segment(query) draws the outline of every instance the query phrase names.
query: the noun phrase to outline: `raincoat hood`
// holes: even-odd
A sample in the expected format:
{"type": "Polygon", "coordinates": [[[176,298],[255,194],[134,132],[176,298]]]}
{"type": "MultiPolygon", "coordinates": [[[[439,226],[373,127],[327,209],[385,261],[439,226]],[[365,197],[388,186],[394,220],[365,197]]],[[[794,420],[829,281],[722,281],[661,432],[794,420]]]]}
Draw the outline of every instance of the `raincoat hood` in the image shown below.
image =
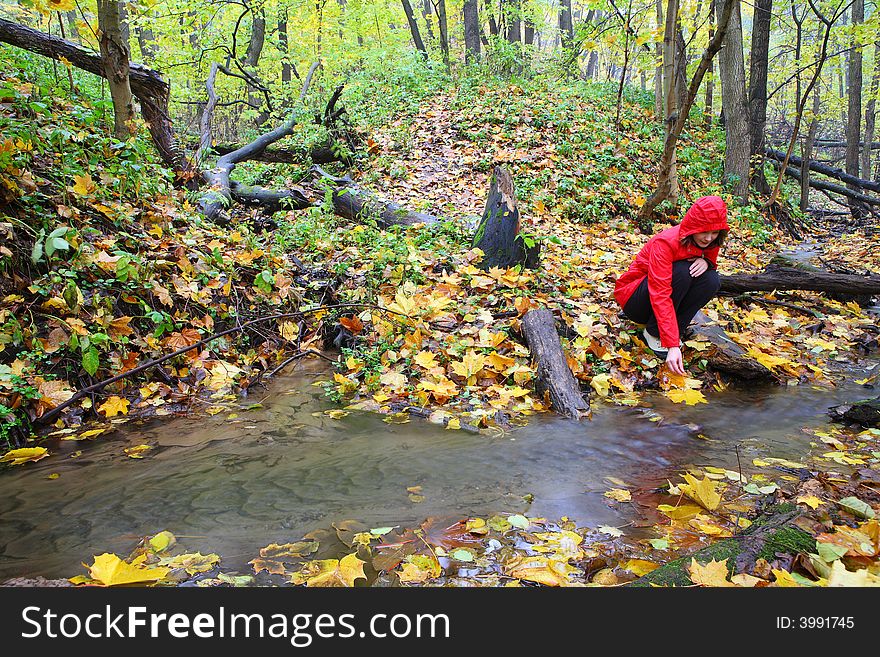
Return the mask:
{"type": "Polygon", "coordinates": [[[680,224],[679,237],[683,238],[696,233],[716,231],[729,230],[729,226],[727,222],[727,206],[720,196],[704,196],[697,200],[686,213],[680,224]]]}

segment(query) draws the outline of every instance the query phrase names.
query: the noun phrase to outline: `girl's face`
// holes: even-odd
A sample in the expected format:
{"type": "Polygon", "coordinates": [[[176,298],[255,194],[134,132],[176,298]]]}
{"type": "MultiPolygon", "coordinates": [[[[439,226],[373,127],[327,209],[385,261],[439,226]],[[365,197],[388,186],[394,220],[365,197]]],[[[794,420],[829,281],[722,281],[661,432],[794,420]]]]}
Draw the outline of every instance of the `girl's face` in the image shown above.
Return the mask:
{"type": "Polygon", "coordinates": [[[695,243],[701,248],[706,248],[716,239],[719,234],[719,231],[709,231],[707,232],[700,232],[692,235],[695,243]]]}

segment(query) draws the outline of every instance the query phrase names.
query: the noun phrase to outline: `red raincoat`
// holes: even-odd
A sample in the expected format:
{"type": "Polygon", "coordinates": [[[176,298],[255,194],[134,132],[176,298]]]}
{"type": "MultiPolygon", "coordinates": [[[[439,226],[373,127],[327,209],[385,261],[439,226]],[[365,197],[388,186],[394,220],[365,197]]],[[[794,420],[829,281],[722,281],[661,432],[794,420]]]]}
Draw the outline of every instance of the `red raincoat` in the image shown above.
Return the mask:
{"type": "Polygon", "coordinates": [[[695,233],[728,230],[726,203],[718,196],[706,196],[697,200],[686,213],[680,224],[662,231],[651,238],[640,251],[627,271],[616,281],[615,298],[622,308],[647,275],[650,300],[657,321],[662,346],[667,348],[679,345],[679,334],[674,305],[671,298],[672,267],[674,262],[704,257],[710,264],[710,268],[717,269],[718,246],[704,250],[693,244],[682,244],[682,239],[695,233]]]}

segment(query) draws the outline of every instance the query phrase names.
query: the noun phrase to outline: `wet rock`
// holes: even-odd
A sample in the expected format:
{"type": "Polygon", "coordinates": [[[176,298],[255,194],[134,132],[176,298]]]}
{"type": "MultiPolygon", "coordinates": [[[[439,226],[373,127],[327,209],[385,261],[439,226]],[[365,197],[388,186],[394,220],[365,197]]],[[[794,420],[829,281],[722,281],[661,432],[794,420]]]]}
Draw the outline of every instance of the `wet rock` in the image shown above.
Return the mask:
{"type": "Polygon", "coordinates": [[[843,404],[829,408],[829,415],[836,421],[846,423],[853,423],[863,427],[880,427],[880,397],[877,398],[859,401],[851,404],[843,404]]]}
{"type": "Polygon", "coordinates": [[[74,586],[66,579],[47,579],[39,576],[34,578],[30,578],[22,577],[9,579],[1,583],[0,586],[9,587],[69,587],[74,586]]]}

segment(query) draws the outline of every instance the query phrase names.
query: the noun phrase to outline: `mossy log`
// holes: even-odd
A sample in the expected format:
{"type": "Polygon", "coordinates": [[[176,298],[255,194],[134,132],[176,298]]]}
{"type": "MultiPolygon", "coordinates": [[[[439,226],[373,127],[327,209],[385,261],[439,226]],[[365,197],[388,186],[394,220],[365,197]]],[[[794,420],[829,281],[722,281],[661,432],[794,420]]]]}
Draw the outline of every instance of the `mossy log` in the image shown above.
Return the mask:
{"type": "Polygon", "coordinates": [[[857,424],[863,427],[880,427],[880,397],[872,399],[868,399],[849,404],[845,404],[832,407],[829,411],[829,413],[833,419],[840,422],[857,424]]]}
{"type": "Polygon", "coordinates": [[[482,249],[484,257],[479,266],[485,270],[495,267],[504,269],[519,265],[534,269],[538,268],[540,248],[538,244],[527,245],[526,240],[520,233],[520,218],[517,206],[513,180],[510,174],[502,167],[495,167],[491,180],[489,192],[484,212],[474,237],[473,246],[482,249]]]}
{"type": "MultiPolygon", "coordinates": [[[[713,560],[720,561],[727,559],[727,566],[731,574],[751,571],[758,559],[773,560],[777,554],[795,554],[815,551],[815,540],[811,535],[792,524],[801,514],[797,511],[779,511],[775,514],[761,517],[740,535],[718,541],[694,553],[670,562],[626,585],[640,587],[655,585],[662,586],[689,586],[693,585],[687,570],[693,559],[703,566],[713,560]]],[[[792,505],[780,505],[780,508],[788,508],[792,505]]]]}
{"type": "Polygon", "coordinates": [[[719,327],[711,324],[711,320],[702,312],[698,312],[691,325],[696,339],[710,343],[714,347],[706,359],[712,368],[747,380],[773,380],[774,376],[770,370],[751,357],[719,327]]]}
{"type": "Polygon", "coordinates": [[[529,346],[533,360],[536,362],[536,391],[541,397],[548,391],[552,408],[561,414],[574,419],[579,419],[589,413],[590,407],[568,365],[557,330],[555,318],[548,309],[528,311],[523,317],[521,322],[523,333],[529,346]]]}

